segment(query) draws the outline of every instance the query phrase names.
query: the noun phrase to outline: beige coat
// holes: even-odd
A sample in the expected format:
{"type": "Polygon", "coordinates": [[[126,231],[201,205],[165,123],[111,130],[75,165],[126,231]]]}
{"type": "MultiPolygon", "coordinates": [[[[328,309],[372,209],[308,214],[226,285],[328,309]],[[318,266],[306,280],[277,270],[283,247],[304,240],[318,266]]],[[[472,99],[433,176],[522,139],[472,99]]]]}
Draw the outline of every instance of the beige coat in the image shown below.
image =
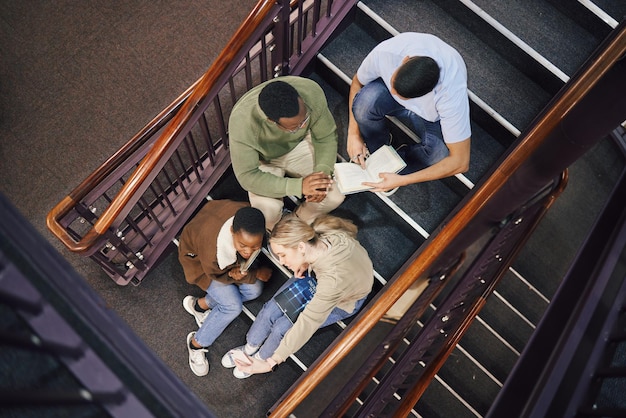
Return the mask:
{"type": "Polygon", "coordinates": [[[321,238],[331,245],[329,251],[309,266],[316,275],[317,283],[316,290],[312,299],[306,306],[291,329],[286,333],[274,355],[283,360],[300,349],[311,337],[325,321],[332,310],[336,307],[350,313],[354,311],[356,302],[370,294],[373,284],[373,266],[367,252],[358,241],[340,231],[323,234],[321,238]]]}

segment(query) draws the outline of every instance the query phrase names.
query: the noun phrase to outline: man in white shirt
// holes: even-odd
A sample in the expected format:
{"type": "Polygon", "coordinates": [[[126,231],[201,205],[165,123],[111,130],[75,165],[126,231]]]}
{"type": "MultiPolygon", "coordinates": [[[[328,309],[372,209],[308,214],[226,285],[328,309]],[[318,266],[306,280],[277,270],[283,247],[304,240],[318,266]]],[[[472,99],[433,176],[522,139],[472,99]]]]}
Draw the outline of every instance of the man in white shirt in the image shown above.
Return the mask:
{"type": "Polygon", "coordinates": [[[373,187],[372,192],[382,192],[409,184],[439,179],[465,172],[469,169],[471,132],[467,88],[467,72],[464,61],[457,51],[434,35],[418,33],[402,33],[377,45],[363,61],[353,78],[349,96],[350,117],[348,130],[347,151],[352,161],[363,165],[366,157],[381,146],[389,143],[390,133],[385,116],[395,116],[415,132],[422,141],[398,150],[408,165],[400,174],[381,173],[382,182],[376,183],[363,183],[373,187]]]}

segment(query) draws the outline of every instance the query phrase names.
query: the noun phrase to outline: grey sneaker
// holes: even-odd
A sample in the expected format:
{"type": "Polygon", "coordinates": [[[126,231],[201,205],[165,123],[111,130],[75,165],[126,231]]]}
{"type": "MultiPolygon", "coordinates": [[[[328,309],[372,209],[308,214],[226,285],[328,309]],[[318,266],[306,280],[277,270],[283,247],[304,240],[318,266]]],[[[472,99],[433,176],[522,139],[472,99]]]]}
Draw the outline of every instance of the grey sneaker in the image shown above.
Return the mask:
{"type": "Polygon", "coordinates": [[[221,362],[222,366],[226,368],[234,368],[236,365],[233,357],[232,354],[234,351],[241,351],[250,356],[253,355],[257,352],[258,348],[250,352],[244,349],[247,347],[243,345],[238,347],[237,347],[230,350],[222,357],[221,362]]]}
{"type": "Polygon", "coordinates": [[[183,299],[182,304],[184,308],[188,313],[194,317],[199,328],[201,327],[204,321],[210,312],[210,309],[203,312],[200,312],[195,309],[195,304],[198,298],[188,295],[183,299]]]}
{"type": "Polygon", "coordinates": [[[207,349],[205,348],[194,349],[190,347],[191,341],[195,334],[195,332],[190,332],[187,337],[187,347],[189,355],[189,365],[191,369],[194,374],[201,377],[207,375],[209,371],[209,364],[206,355],[207,349]]]}

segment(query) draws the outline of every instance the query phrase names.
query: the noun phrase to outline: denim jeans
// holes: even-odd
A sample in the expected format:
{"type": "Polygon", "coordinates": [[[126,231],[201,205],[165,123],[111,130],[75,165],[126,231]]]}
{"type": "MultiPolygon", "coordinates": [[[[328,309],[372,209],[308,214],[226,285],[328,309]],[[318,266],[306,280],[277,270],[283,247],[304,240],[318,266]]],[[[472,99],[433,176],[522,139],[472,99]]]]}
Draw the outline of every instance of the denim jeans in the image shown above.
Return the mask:
{"type": "Polygon", "coordinates": [[[243,303],[255,299],[261,295],[263,288],[263,282],[258,280],[253,284],[226,284],[213,280],[207,290],[206,301],[211,309],[211,311],[195,335],[195,339],[204,347],[210,346],[221,334],[224,330],[242,311],[243,303]]]}
{"type": "MultiPolygon", "coordinates": [[[[272,297],[263,307],[259,313],[247,334],[246,338],[247,344],[253,347],[260,347],[258,353],[260,358],[267,359],[275,352],[286,333],[293,325],[285,314],[280,309],[272,297]]],[[[319,328],[325,327],[355,314],[361,307],[367,298],[363,298],[355,303],[355,309],[350,313],[338,308],[333,309],[325,321],[319,328]]],[[[297,279],[293,276],[276,292],[277,294],[297,279]]]]}
{"type": "Polygon", "coordinates": [[[409,166],[402,174],[418,170],[434,164],[446,157],[450,153],[444,141],[439,120],[435,122],[427,121],[398,103],[393,97],[382,80],[378,79],[365,85],[356,95],[353,101],[352,111],[359,127],[360,132],[370,152],[374,152],[383,145],[388,144],[390,131],[385,116],[393,116],[397,118],[419,136],[422,142],[409,145],[408,149],[400,153],[409,166]]]}

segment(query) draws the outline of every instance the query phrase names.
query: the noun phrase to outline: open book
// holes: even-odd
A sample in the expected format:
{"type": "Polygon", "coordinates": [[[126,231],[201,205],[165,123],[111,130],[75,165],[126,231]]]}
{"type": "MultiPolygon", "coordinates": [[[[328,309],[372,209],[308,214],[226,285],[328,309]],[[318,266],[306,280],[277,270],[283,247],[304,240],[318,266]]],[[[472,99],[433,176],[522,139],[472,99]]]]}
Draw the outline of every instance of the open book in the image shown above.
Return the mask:
{"type": "Polygon", "coordinates": [[[247,272],[258,256],[261,251],[260,249],[256,249],[247,260],[243,260],[240,264],[240,271],[242,274],[247,273],[247,272]]]}
{"type": "Polygon", "coordinates": [[[359,164],[347,162],[334,164],[334,174],[339,190],[342,194],[349,194],[364,191],[372,188],[361,184],[364,182],[379,182],[383,179],[379,178],[379,173],[385,172],[398,173],[407,165],[398,154],[394,148],[389,145],[386,145],[381,147],[373,153],[366,160],[364,170],[359,164]]]}

